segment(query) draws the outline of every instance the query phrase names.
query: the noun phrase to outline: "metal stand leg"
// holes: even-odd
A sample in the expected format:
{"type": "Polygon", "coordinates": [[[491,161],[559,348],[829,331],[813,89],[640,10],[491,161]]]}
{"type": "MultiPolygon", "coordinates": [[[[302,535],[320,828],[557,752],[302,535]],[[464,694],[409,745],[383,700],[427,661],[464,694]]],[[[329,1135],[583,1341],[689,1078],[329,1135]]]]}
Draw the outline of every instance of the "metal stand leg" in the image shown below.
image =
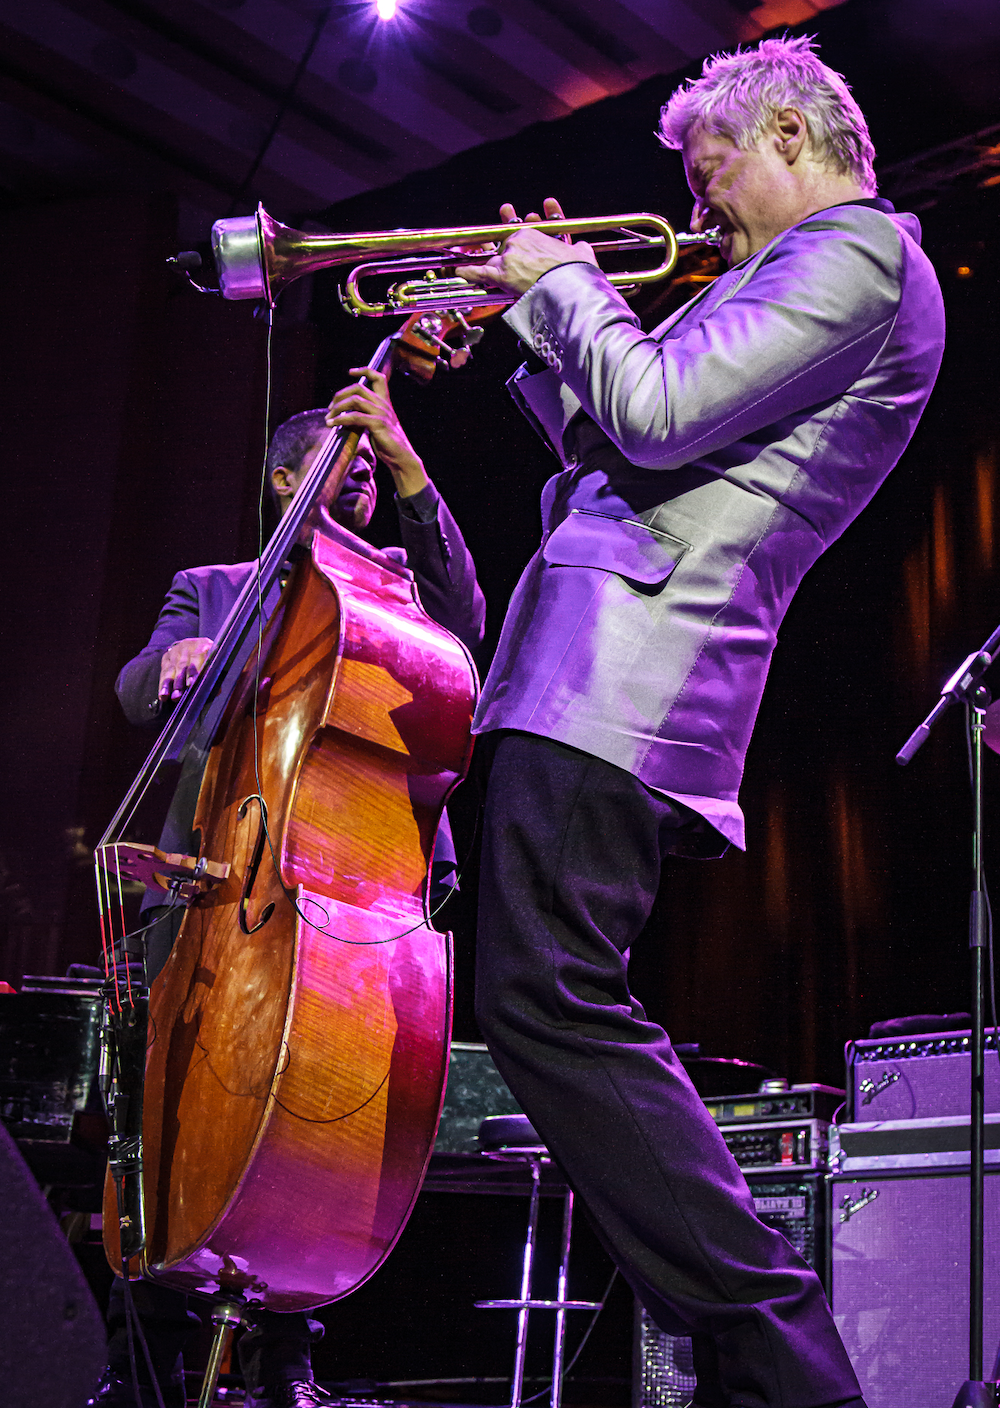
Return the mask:
{"type": "Polygon", "coordinates": [[[209,1358],[198,1401],[198,1408],[211,1408],[214,1398],[221,1367],[232,1333],[243,1320],[244,1302],[222,1301],[214,1303],[209,1316],[216,1327],[209,1358]]]}
{"type": "Polygon", "coordinates": [[[968,700],[972,767],[974,825],[973,830],[973,865],[974,883],[970,907],[970,946],[972,953],[970,1136],[969,1377],[955,1397],[953,1408],[996,1408],[1000,1386],[995,1380],[983,1381],[984,1287],[984,1193],[985,1103],[984,1033],[989,934],[987,899],[984,880],[983,852],[982,736],[989,694],[984,685],[979,685],[968,700]]]}
{"type": "Polygon", "coordinates": [[[562,1392],[565,1338],[565,1326],[569,1260],[571,1247],[574,1195],[572,1189],[567,1189],[564,1201],[564,1209],[561,1250],[557,1284],[556,1300],[559,1308],[556,1310],[552,1368],[552,1382],[550,1402],[551,1408],[560,1408],[562,1392]]]}
{"type": "Polygon", "coordinates": [[[603,1303],[567,1300],[569,1264],[572,1232],[573,1194],[568,1188],[565,1193],[561,1250],[556,1298],[551,1300],[532,1297],[532,1275],[538,1224],[540,1192],[540,1164],[548,1156],[543,1152],[536,1154],[518,1150],[517,1157],[528,1165],[532,1181],[527,1231],[523,1254],[520,1296],[515,1300],[492,1300],[475,1302],[476,1308],[493,1309],[518,1309],[516,1346],[509,1408],[520,1408],[522,1401],[530,1311],[535,1310],[555,1310],[556,1318],[550,1408],[560,1408],[564,1365],[565,1313],[569,1310],[600,1310],[603,1303]]]}
{"type": "Polygon", "coordinates": [[[530,1308],[532,1273],[537,1231],[540,1191],[540,1168],[538,1159],[530,1159],[529,1164],[532,1181],[527,1232],[523,1253],[521,1285],[519,1298],[522,1303],[518,1311],[516,1347],[512,1381],[510,1408],[520,1408],[523,1388],[530,1308]]]}
{"type": "MultiPolygon", "coordinates": [[[[963,702],[969,711],[974,818],[973,839],[974,886],[971,900],[970,940],[973,962],[973,978],[971,1051],[970,1160],[970,1260],[969,1378],[959,1390],[952,1408],[996,1408],[1000,1399],[1000,1382],[983,1380],[983,1222],[984,1068],[983,1047],[986,962],[989,933],[987,902],[982,871],[982,740],[985,712],[991,701],[991,693],[980,681],[1000,650],[1000,627],[996,628],[978,653],[969,656],[944,685],[938,702],[896,755],[897,764],[906,765],[925,741],[936,721],[953,703],[963,702]]],[[[993,1376],[1000,1368],[999,1353],[993,1376]]]]}

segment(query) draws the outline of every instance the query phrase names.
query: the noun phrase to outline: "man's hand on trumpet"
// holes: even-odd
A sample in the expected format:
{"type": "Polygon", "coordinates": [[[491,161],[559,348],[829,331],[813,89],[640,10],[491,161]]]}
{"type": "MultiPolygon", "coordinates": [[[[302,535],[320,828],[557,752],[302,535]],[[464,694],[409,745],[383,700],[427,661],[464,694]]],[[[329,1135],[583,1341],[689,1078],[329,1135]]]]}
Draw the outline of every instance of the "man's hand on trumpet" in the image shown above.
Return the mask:
{"type": "Polygon", "coordinates": [[[456,267],[456,273],[470,283],[499,289],[518,296],[527,291],[547,270],[571,262],[598,262],[590,245],[580,242],[572,243],[568,236],[557,238],[531,228],[532,224],[544,219],[551,220],[565,218],[557,199],[547,198],[543,203],[544,217],[531,212],[522,224],[512,204],[506,203],[500,207],[500,216],[504,222],[518,227],[504,240],[499,249],[488,261],[480,264],[456,267]]]}

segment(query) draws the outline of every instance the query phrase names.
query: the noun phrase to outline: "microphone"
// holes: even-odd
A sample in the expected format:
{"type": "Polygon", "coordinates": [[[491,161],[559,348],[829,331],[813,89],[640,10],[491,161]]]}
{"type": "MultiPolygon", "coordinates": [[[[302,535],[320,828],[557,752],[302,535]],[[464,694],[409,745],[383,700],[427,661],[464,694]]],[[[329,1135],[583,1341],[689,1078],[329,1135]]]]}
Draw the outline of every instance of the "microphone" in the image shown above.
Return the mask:
{"type": "Polygon", "coordinates": [[[201,293],[218,295],[220,291],[218,287],[207,287],[195,281],[192,277],[192,271],[200,270],[203,266],[202,256],[196,250],[189,250],[180,252],[168,258],[165,262],[183,273],[191,286],[201,293]]]}
{"type": "Polygon", "coordinates": [[[203,261],[199,253],[193,250],[179,252],[179,253],[166,259],[166,264],[174,266],[184,272],[191,272],[201,269],[203,261]]]}

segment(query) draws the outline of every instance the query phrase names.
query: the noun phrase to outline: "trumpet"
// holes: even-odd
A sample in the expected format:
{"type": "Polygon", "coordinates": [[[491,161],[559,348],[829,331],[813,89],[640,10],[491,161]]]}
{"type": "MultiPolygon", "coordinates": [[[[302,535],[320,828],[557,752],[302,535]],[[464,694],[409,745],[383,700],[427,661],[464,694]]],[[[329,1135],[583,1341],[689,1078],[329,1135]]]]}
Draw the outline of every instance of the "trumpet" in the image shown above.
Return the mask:
{"type": "MultiPolygon", "coordinates": [[[[513,303],[517,296],[473,285],[453,273],[455,265],[484,262],[513,228],[508,224],[319,235],[298,231],[276,221],[259,205],[255,215],[218,220],[212,227],[212,243],[221,294],[228,299],[264,299],[272,308],[280,291],[293,280],[324,268],[353,263],[341,291],[341,303],[354,316],[381,317],[425,311],[459,311],[513,303]],[[392,284],[379,301],[366,300],[359,287],[361,279],[379,276],[397,278],[401,274],[409,276],[392,284]]],[[[721,234],[677,232],[663,218],[646,212],[628,215],[542,220],[532,227],[550,235],[610,235],[591,244],[597,254],[649,251],[660,259],[649,267],[608,275],[610,282],[626,295],[671,274],[683,245],[719,245],[721,234]]]]}

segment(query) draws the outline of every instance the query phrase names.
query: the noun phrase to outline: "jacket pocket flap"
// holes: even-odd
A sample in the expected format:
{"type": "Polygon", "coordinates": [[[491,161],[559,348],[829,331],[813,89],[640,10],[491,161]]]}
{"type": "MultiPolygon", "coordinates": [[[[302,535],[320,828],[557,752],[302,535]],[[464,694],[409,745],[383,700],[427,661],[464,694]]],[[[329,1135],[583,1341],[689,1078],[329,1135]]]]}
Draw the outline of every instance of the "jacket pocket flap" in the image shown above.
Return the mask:
{"type": "Polygon", "coordinates": [[[617,574],[626,579],[650,585],[663,583],[670,575],[690,544],[638,522],[574,509],[546,539],[542,552],[543,559],[551,565],[594,568],[617,574]]]}

